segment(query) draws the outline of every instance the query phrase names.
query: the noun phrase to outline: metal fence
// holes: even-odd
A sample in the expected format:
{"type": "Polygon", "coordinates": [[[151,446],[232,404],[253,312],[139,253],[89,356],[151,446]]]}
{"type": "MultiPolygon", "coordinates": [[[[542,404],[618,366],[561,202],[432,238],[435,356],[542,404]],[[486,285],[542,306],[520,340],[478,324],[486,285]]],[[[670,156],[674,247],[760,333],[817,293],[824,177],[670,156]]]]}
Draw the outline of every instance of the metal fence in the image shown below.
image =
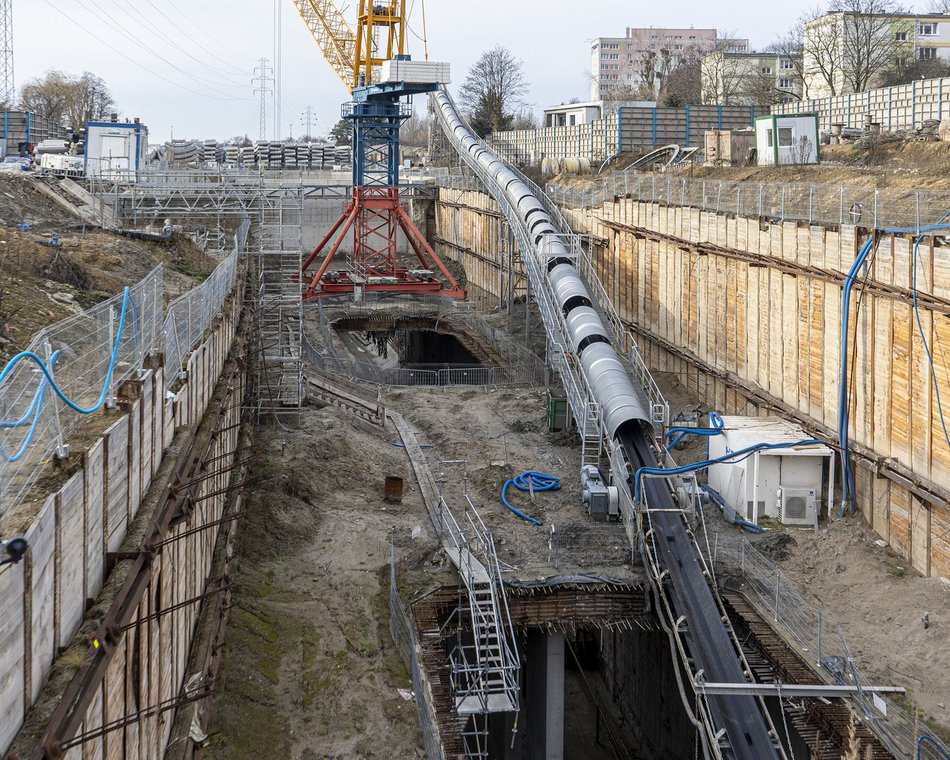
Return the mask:
{"type": "Polygon", "coordinates": [[[234,237],[232,251],[205,281],[170,303],[164,327],[165,343],[165,366],[171,371],[180,372],[193,347],[199,342],[212,321],[221,310],[223,303],[235,286],[239,254],[246,246],[249,224],[246,220],[234,237]]]}
{"type": "Polygon", "coordinates": [[[144,356],[154,351],[160,344],[163,313],[163,268],[158,266],[136,285],[90,309],[49,326],[38,333],[26,349],[11,360],[0,377],[0,517],[22,501],[46,464],[55,456],[68,454],[66,439],[83,421],[86,416],[105,406],[114,405],[118,387],[140,370],[144,356]],[[81,412],[69,407],[57,397],[51,381],[81,412]]]}
{"type": "Polygon", "coordinates": [[[746,598],[800,656],[812,665],[828,682],[856,687],[857,693],[852,699],[854,709],[897,758],[920,758],[924,760],[942,760],[948,756],[948,751],[912,713],[885,695],[861,690],[870,684],[856,664],[840,627],[835,621],[806,602],[794,586],[774,564],[757,551],[746,539],[717,533],[713,560],[720,581],[728,574],[731,586],[738,582],[739,588],[746,598]]]}
{"type": "Polygon", "coordinates": [[[394,643],[411,675],[413,691],[419,717],[419,721],[428,760],[446,760],[435,718],[435,710],[429,701],[417,655],[418,650],[416,633],[407,609],[399,595],[396,578],[394,553],[391,548],[390,577],[390,629],[394,643]]]}
{"type": "Polygon", "coordinates": [[[797,221],[829,225],[858,225],[869,228],[914,227],[937,223],[950,209],[950,190],[907,190],[895,188],[872,188],[848,185],[779,183],[716,180],[678,177],[670,175],[650,175],[627,171],[596,181],[588,187],[579,188],[550,184],[546,188],[548,195],[560,206],[571,208],[596,208],[619,197],[628,197],[639,201],[694,208],[749,218],[762,218],[774,221],[797,221]]]}
{"type": "Polygon", "coordinates": [[[164,350],[169,358],[167,366],[180,368],[189,353],[205,333],[235,283],[237,251],[243,248],[247,233],[246,223],[234,238],[235,249],[202,284],[172,303],[167,319],[163,308],[164,290],[163,266],[156,267],[144,279],[119,294],[85,311],[42,329],[25,350],[16,356],[0,373],[0,518],[24,500],[52,458],[68,455],[68,437],[95,411],[115,404],[119,385],[140,373],[145,356],[164,350]],[[50,380],[68,401],[58,396],[50,380]]]}

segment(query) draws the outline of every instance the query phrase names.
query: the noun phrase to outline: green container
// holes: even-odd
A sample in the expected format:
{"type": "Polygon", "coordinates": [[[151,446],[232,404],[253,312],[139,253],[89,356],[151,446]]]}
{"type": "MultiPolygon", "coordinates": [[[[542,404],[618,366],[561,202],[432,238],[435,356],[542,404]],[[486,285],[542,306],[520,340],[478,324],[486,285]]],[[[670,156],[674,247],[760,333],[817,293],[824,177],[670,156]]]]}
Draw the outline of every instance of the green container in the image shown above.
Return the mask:
{"type": "Polygon", "coordinates": [[[554,432],[563,430],[567,425],[568,405],[566,397],[560,396],[555,396],[549,388],[547,391],[547,422],[549,431],[554,432]]]}

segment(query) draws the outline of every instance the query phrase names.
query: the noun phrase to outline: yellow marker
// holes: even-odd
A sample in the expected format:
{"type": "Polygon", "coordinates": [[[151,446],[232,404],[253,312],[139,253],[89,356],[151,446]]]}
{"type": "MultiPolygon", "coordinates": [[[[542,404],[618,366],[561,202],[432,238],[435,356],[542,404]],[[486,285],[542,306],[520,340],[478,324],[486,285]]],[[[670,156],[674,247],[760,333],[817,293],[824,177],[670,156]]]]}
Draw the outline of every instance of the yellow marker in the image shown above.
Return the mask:
{"type": "Polygon", "coordinates": [[[100,647],[100,643],[98,639],[93,639],[93,646],[97,649],[100,647]]]}

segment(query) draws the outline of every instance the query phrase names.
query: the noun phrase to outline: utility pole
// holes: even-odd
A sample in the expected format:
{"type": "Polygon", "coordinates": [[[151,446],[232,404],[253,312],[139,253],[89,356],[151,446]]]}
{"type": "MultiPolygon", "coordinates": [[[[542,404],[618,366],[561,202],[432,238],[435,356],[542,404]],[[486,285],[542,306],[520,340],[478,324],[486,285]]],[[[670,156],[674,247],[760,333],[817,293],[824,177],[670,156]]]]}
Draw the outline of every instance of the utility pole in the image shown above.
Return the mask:
{"type": "Polygon", "coordinates": [[[311,106],[307,106],[301,116],[301,122],[304,126],[306,131],[306,138],[308,142],[311,140],[313,124],[317,121],[314,115],[314,108],[311,106]]]}
{"type": "Polygon", "coordinates": [[[0,98],[8,110],[15,106],[16,95],[14,73],[13,42],[13,29],[12,0],[0,0],[0,59],[0,98]]]}
{"type": "Polygon", "coordinates": [[[273,92],[272,88],[267,86],[274,81],[272,76],[273,70],[268,64],[268,60],[265,56],[258,60],[258,66],[253,70],[256,75],[252,80],[252,84],[256,85],[254,92],[255,95],[260,95],[260,127],[259,138],[261,141],[266,140],[267,110],[267,96],[273,92]]]}

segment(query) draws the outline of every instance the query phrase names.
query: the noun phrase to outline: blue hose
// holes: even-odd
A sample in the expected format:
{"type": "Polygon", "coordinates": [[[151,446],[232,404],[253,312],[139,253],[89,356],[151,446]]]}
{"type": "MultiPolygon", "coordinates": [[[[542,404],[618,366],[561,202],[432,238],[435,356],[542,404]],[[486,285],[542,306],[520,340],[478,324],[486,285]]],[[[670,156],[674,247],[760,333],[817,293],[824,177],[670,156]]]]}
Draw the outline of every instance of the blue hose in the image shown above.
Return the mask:
{"type": "Polygon", "coordinates": [[[928,743],[939,752],[944,760],[950,760],[950,755],[944,747],[932,737],[923,733],[917,740],[917,749],[916,756],[917,760],[922,760],[922,753],[924,741],[928,743]]]}
{"type": "Polygon", "coordinates": [[[642,475],[646,474],[666,476],[671,475],[686,474],[707,468],[713,464],[729,461],[736,463],[744,460],[758,451],[790,448],[809,445],[822,445],[822,442],[816,439],[806,439],[796,442],[769,444],[764,443],[756,444],[734,452],[728,452],[722,456],[675,468],[649,467],[641,467],[634,472],[635,499],[640,502],[641,492],[642,475]]]}
{"type": "MultiPolygon", "coordinates": [[[[840,449],[840,463],[842,487],[842,507],[840,513],[844,517],[847,503],[852,514],[857,508],[855,480],[848,456],[849,438],[848,369],[848,341],[850,310],[850,295],[857,277],[877,243],[873,235],[862,246],[846,277],[842,290],[841,349],[838,408],[838,433],[840,449]]],[[[919,313],[917,291],[917,262],[919,245],[925,237],[924,233],[950,230],[950,225],[945,222],[950,216],[948,211],[937,224],[914,227],[887,228],[883,231],[887,234],[899,234],[916,233],[918,236],[913,248],[913,272],[912,293],[915,318],[928,361],[940,420],[949,447],[950,437],[943,412],[933,358],[925,337],[919,313]]]]}
{"type": "Polygon", "coordinates": [[[668,438],[676,434],[675,439],[667,445],[667,452],[674,448],[686,435],[694,435],[707,437],[713,437],[722,434],[724,425],[721,415],[717,412],[713,411],[708,414],[709,426],[705,428],[673,427],[667,430],[663,437],[668,438]]]}
{"type": "Polygon", "coordinates": [[[769,532],[765,528],[757,525],[743,518],[736,514],[734,509],[729,506],[719,492],[708,484],[702,484],[700,487],[708,494],[713,502],[717,504],[724,515],[734,523],[749,532],[754,533],[764,533],[769,532]],[[728,513],[731,512],[731,519],[728,513]]]}
{"type": "Polygon", "coordinates": [[[51,372],[61,354],[61,350],[55,351],[50,357],[48,366],[36,353],[29,351],[20,352],[9,361],[0,373],[0,385],[4,382],[17,364],[24,360],[29,360],[36,364],[42,375],[40,382],[28,409],[19,420],[0,422],[0,429],[11,429],[21,427],[32,418],[32,422],[25,438],[15,454],[8,457],[0,441],[0,459],[11,464],[22,458],[34,438],[40,419],[47,387],[51,387],[54,392],[68,407],[81,414],[92,414],[99,410],[105,402],[117,362],[124,331],[128,308],[131,304],[134,319],[135,309],[130,293],[130,289],[126,286],[123,296],[123,301],[115,341],[101,392],[95,404],[87,408],[81,407],[66,396],[56,383],[51,372]]]}
{"type": "Polygon", "coordinates": [[[559,490],[562,486],[558,477],[538,471],[525,471],[511,479],[507,480],[501,489],[500,500],[509,510],[519,517],[537,526],[542,526],[542,522],[526,514],[512,505],[507,498],[507,491],[510,486],[514,485],[518,490],[539,492],[559,490]]]}

